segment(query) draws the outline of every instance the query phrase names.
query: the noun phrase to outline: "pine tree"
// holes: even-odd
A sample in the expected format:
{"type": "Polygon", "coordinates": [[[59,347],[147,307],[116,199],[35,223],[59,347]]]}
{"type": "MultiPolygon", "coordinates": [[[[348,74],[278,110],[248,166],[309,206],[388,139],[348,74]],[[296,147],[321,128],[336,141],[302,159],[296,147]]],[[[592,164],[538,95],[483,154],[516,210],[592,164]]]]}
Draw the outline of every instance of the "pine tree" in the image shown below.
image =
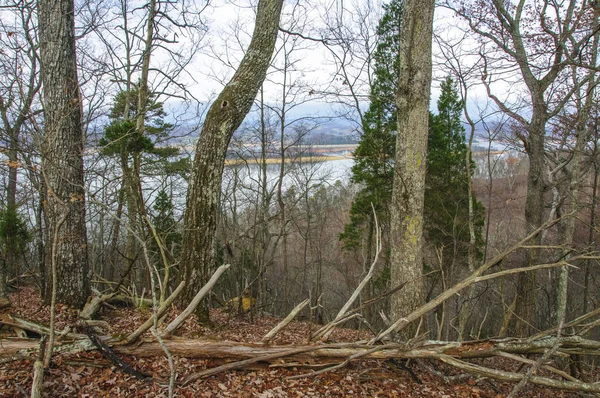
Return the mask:
{"type": "MultiPolygon", "coordinates": [[[[154,144],[168,138],[173,126],[165,121],[166,113],[161,102],[155,100],[154,96],[150,95],[145,108],[143,129],[138,128],[138,105],[139,89],[136,87],[128,91],[121,91],[115,97],[114,102],[109,114],[110,123],[104,129],[104,136],[99,141],[102,153],[107,156],[113,156],[119,159],[123,175],[121,190],[118,197],[117,214],[120,218],[123,207],[126,203],[128,223],[126,246],[124,253],[125,270],[134,274],[140,288],[144,288],[147,282],[145,265],[135,266],[139,248],[135,235],[145,236],[150,235],[150,230],[147,224],[147,213],[144,195],[142,188],[142,171],[149,164],[148,160],[159,163],[166,173],[170,167],[169,157],[178,155],[179,150],[175,148],[157,146],[154,144]]],[[[122,226],[117,222],[113,227],[113,240],[111,244],[113,255],[116,262],[119,231],[122,226]]],[[[176,169],[182,167],[176,159],[174,163],[176,169]]],[[[154,239],[150,239],[151,245],[156,243],[154,239]]]]}
{"type": "Polygon", "coordinates": [[[165,189],[161,189],[157,194],[153,208],[154,210],[152,220],[152,222],[157,233],[165,247],[170,250],[175,244],[179,244],[181,241],[181,234],[177,229],[177,224],[174,216],[174,212],[172,200],[165,189]]]}
{"type": "MultiPolygon", "coordinates": [[[[461,122],[463,103],[457,92],[453,79],[449,76],[441,83],[441,94],[437,103],[438,109],[438,115],[430,114],[425,199],[425,236],[427,243],[438,248],[444,247],[444,265],[447,269],[454,262],[466,263],[469,241],[468,214],[468,189],[467,170],[465,170],[465,158],[467,154],[467,146],[465,141],[464,128],[461,122]]],[[[483,207],[479,201],[474,200],[476,234],[479,244],[482,243],[483,207]]]]}
{"type": "Polygon", "coordinates": [[[105,128],[105,136],[99,140],[99,145],[103,147],[102,150],[105,155],[113,155],[120,154],[124,156],[139,154],[144,152],[149,153],[159,152],[155,146],[155,142],[166,139],[174,126],[164,121],[166,115],[162,102],[155,101],[152,97],[148,100],[145,118],[144,131],[137,131],[136,124],[138,89],[128,91],[121,91],[115,96],[114,103],[109,114],[110,123],[105,128]],[[154,137],[153,141],[150,137],[154,137]]]}
{"type": "Polygon", "coordinates": [[[385,13],[379,23],[377,30],[379,43],[374,54],[374,80],[371,88],[370,105],[363,118],[363,134],[354,153],[355,163],[352,168],[352,182],[361,186],[352,205],[350,212],[351,220],[340,237],[346,249],[356,249],[361,245],[365,231],[368,232],[366,245],[367,251],[367,261],[371,260],[374,241],[374,226],[373,207],[381,225],[385,225],[388,215],[389,202],[391,198],[395,147],[396,116],[395,93],[397,84],[400,23],[403,0],[393,0],[390,4],[384,5],[385,13]]]}

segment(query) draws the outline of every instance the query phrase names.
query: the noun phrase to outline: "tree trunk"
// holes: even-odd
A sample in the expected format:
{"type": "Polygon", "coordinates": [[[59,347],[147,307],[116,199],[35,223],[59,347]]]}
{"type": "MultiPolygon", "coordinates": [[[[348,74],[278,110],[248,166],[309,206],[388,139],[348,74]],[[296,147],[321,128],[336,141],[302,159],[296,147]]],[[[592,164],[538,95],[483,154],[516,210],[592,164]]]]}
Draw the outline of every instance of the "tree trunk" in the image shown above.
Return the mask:
{"type": "MultiPolygon", "coordinates": [[[[9,129],[9,142],[8,159],[9,163],[8,172],[8,178],[6,204],[6,215],[13,219],[11,215],[14,214],[16,215],[17,209],[16,201],[18,156],[17,148],[18,142],[18,131],[14,129],[9,129]]],[[[0,258],[0,299],[8,297],[6,281],[12,274],[18,273],[16,265],[17,259],[15,236],[7,235],[4,249],[5,251],[3,258],[0,258]]]]}
{"type": "MultiPolygon", "coordinates": [[[[528,185],[525,209],[526,233],[530,233],[543,225],[545,208],[544,195],[546,186],[544,177],[545,167],[545,129],[547,118],[545,110],[534,107],[534,113],[529,128],[526,149],[530,165],[528,176],[528,185]]],[[[529,336],[536,324],[536,272],[521,273],[518,278],[516,295],[515,314],[512,318],[514,323],[511,329],[513,335],[519,337],[529,336]]],[[[526,265],[533,265],[538,261],[539,249],[533,248],[525,252],[526,265]]],[[[531,245],[542,245],[541,233],[534,238],[531,245]]]]}
{"type": "MultiPolygon", "coordinates": [[[[252,106],[255,97],[265,77],[275,45],[283,0],[260,0],[257,7],[257,16],[252,40],[242,61],[232,79],[225,87],[211,107],[207,115],[197,144],[195,159],[186,201],[186,210],[184,219],[185,231],[183,242],[182,263],[185,268],[187,286],[182,300],[190,300],[195,294],[199,287],[205,283],[215,265],[214,245],[223,170],[227,148],[232,135],[239,126],[252,106]]],[[[207,320],[208,312],[206,306],[199,306],[197,313],[201,320],[207,320]]]]}
{"type": "MultiPolygon", "coordinates": [[[[594,102],[596,87],[598,82],[595,69],[590,69],[587,74],[588,82],[584,92],[576,93],[576,102],[578,110],[578,115],[575,132],[576,142],[571,162],[569,194],[570,194],[567,211],[574,214],[567,218],[563,240],[566,245],[573,247],[575,243],[576,215],[581,209],[579,194],[581,187],[581,180],[585,174],[584,165],[584,157],[591,133],[587,125],[594,102]]],[[[557,325],[568,317],[567,310],[568,284],[569,269],[565,266],[560,269],[557,297],[557,325]]],[[[591,54],[591,64],[596,66],[600,36],[597,32],[594,36],[591,54]]],[[[594,26],[597,26],[598,18],[598,13],[594,13],[594,26]]],[[[569,249],[565,249],[564,254],[566,258],[571,257],[569,249]]],[[[573,84],[578,84],[578,77],[573,75],[573,84]]]]}
{"type": "Polygon", "coordinates": [[[41,147],[42,169],[47,184],[48,198],[46,206],[49,221],[48,230],[52,231],[62,215],[66,215],[65,223],[60,227],[56,251],[51,255],[56,259],[57,269],[57,301],[80,307],[84,305],[90,289],[85,212],[83,158],[84,138],[82,128],[82,106],[78,83],[75,48],[74,11],[73,0],[38,0],[38,6],[41,70],[44,99],[44,135],[41,147]]]}
{"type": "MultiPolygon", "coordinates": [[[[408,314],[423,303],[422,256],[423,213],[428,129],[428,113],[431,78],[431,59],[434,1],[430,0],[425,1],[407,0],[404,5],[404,9],[400,41],[399,80],[397,97],[398,123],[392,200],[390,209],[391,271],[392,287],[406,283],[404,289],[392,296],[391,309],[393,320],[398,319],[408,314]]],[[[414,333],[414,328],[403,330],[403,338],[410,338],[414,333]]]]}

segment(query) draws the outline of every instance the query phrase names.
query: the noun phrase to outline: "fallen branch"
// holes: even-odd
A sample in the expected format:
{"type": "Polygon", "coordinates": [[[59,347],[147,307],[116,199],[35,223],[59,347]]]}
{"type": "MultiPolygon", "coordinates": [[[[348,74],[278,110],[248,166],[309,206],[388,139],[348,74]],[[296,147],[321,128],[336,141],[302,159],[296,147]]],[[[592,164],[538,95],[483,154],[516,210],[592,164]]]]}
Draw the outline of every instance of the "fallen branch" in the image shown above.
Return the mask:
{"type": "MultiPolygon", "coordinates": [[[[474,283],[506,275],[506,272],[502,271],[493,274],[485,275],[482,274],[501,262],[509,255],[520,248],[526,243],[542,231],[554,225],[559,220],[557,219],[545,224],[531,233],[516,244],[504,252],[499,254],[489,261],[485,263],[467,277],[450,288],[441,293],[434,299],[428,302],[406,316],[397,320],[390,326],[376,337],[372,339],[369,343],[374,344],[388,337],[390,334],[401,330],[411,323],[425,315],[446,301],[474,283]]],[[[547,268],[564,266],[564,261],[550,264],[543,264],[543,268],[547,268]]],[[[520,268],[517,272],[525,272],[537,268],[542,267],[542,265],[520,268]]],[[[569,261],[573,261],[584,256],[571,257],[569,261]]]]}
{"type": "Polygon", "coordinates": [[[30,398],[42,398],[42,393],[44,377],[44,354],[46,350],[46,338],[43,338],[39,344],[39,350],[37,358],[34,364],[33,374],[33,378],[30,398]]]}
{"type": "Polygon", "coordinates": [[[506,398],[515,398],[520,390],[529,382],[535,373],[537,373],[538,369],[544,365],[546,361],[554,355],[558,350],[560,346],[562,341],[561,337],[562,331],[564,324],[564,311],[563,313],[558,326],[556,340],[552,347],[545,352],[539,359],[532,364],[528,370],[523,378],[515,385],[510,393],[506,398]]]}
{"type": "Polygon", "coordinates": [[[267,343],[276,335],[290,323],[304,307],[310,303],[310,299],[306,299],[299,304],[288,314],[286,318],[277,325],[263,337],[261,341],[264,343],[267,343]]]}
{"type": "MultiPolygon", "coordinates": [[[[433,353],[446,355],[463,359],[486,358],[500,356],[504,353],[515,354],[540,354],[553,347],[556,342],[556,337],[549,337],[530,342],[527,338],[519,339],[510,338],[502,339],[492,339],[468,342],[425,341],[418,347],[408,348],[402,343],[389,343],[381,350],[367,356],[367,358],[385,360],[397,358],[429,358],[433,353]]],[[[164,343],[174,355],[190,358],[237,360],[282,353],[290,350],[292,346],[285,346],[243,343],[226,341],[222,342],[191,339],[172,338],[164,343]]],[[[309,348],[317,351],[301,356],[287,356],[291,360],[305,361],[311,363],[318,361],[344,360],[349,356],[374,348],[365,341],[360,342],[337,344],[324,344],[292,347],[299,349],[309,348]]],[[[115,353],[145,357],[163,356],[164,352],[156,341],[143,340],[133,345],[123,345],[108,336],[98,336],[102,341],[113,349],[115,353]]],[[[586,354],[600,356],[600,342],[575,336],[566,336],[561,338],[561,344],[557,351],[563,355],[578,354],[586,354]]],[[[6,362],[6,359],[16,354],[30,355],[38,351],[39,339],[18,339],[0,339],[0,362],[6,362]]],[[[80,340],[65,342],[58,342],[55,352],[66,352],[73,353],[94,349],[93,345],[85,334],[80,340]]]]}
{"type": "Polygon", "coordinates": [[[194,311],[201,301],[204,296],[209,292],[216,283],[219,278],[230,266],[230,264],[223,264],[215,272],[207,283],[203,286],[183,312],[177,317],[166,327],[162,333],[162,337],[167,338],[172,336],[172,335],[194,311]]]}
{"type": "MultiPolygon", "coordinates": [[[[156,312],[156,317],[160,319],[167,311],[181,292],[185,286],[185,281],[182,281],[172,294],[165,300],[162,303],[156,312]]],[[[125,344],[129,344],[135,341],[148,330],[153,326],[155,316],[153,314],[145,323],[141,325],[125,339],[125,344]]]]}
{"type": "Polygon", "coordinates": [[[103,303],[106,302],[118,294],[116,292],[108,294],[102,295],[93,295],[91,299],[89,300],[81,311],[79,315],[80,319],[87,320],[91,320],[100,309],[103,303]]]}
{"type": "MultiPolygon", "coordinates": [[[[542,353],[556,346],[557,353],[569,354],[574,352],[600,355],[600,342],[589,340],[576,336],[561,337],[560,346],[556,345],[557,337],[547,337],[532,342],[527,339],[504,339],[475,341],[466,343],[429,341],[416,348],[407,348],[404,344],[390,343],[374,347],[369,345],[366,341],[355,343],[325,344],[302,346],[272,346],[261,344],[253,344],[177,339],[165,340],[164,344],[172,354],[181,357],[193,358],[234,360],[236,361],[192,375],[184,382],[186,383],[224,371],[243,368],[255,363],[267,363],[279,366],[293,361],[294,366],[311,368],[331,365],[327,368],[297,377],[305,377],[340,368],[354,360],[361,359],[387,360],[394,359],[432,359],[441,361],[467,372],[504,381],[519,382],[526,376],[519,373],[505,372],[464,361],[468,359],[501,356],[528,363],[527,359],[519,357],[515,354],[542,353]]],[[[556,369],[543,367],[568,380],[559,380],[532,374],[529,379],[531,383],[547,387],[571,391],[579,391],[600,393],[600,384],[584,383],[556,369]]],[[[118,355],[133,355],[139,357],[161,357],[165,355],[163,347],[156,340],[144,341],[135,345],[115,345],[108,336],[98,337],[100,341],[118,355]]],[[[26,353],[32,355],[39,351],[39,341],[32,339],[6,339],[0,341],[1,348],[0,361],[26,353]]],[[[68,352],[73,353],[96,348],[87,337],[72,343],[57,343],[55,352],[68,352]]]]}
{"type": "Polygon", "coordinates": [[[319,350],[319,346],[315,346],[311,347],[306,347],[290,349],[286,351],[256,357],[245,360],[227,364],[191,375],[182,385],[186,385],[196,380],[229,370],[238,369],[254,363],[263,362],[268,362],[277,359],[311,352],[319,350]]]}
{"type": "MultiPolygon", "coordinates": [[[[450,365],[470,373],[510,382],[520,382],[525,376],[524,374],[504,371],[489,368],[467,362],[445,355],[440,355],[438,359],[450,365]]],[[[529,381],[534,384],[555,389],[570,391],[578,391],[583,392],[600,393],[600,384],[579,382],[565,381],[553,379],[546,377],[532,375],[529,381]]]]}
{"type": "Polygon", "coordinates": [[[375,242],[376,250],[374,258],[367,273],[344,305],[333,320],[321,328],[315,333],[314,338],[326,341],[338,322],[348,311],[372,277],[382,249],[381,236],[381,232],[378,225],[378,220],[372,203],[371,202],[375,224],[376,238],[375,242]]]}

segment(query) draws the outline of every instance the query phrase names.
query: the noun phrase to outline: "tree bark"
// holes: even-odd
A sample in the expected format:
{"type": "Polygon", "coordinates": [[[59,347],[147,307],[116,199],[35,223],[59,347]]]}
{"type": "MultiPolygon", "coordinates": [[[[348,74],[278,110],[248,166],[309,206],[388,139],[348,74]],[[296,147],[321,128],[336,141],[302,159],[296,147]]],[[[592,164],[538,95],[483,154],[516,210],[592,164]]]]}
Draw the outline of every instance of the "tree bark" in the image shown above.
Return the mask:
{"type": "MultiPolygon", "coordinates": [[[[182,263],[185,268],[187,286],[182,300],[191,300],[200,286],[204,285],[215,266],[214,246],[223,170],[227,148],[232,135],[242,122],[252,105],[254,99],[265,77],[275,45],[283,0],[260,0],[258,4],[256,22],[252,39],[246,53],[233,77],[220,94],[209,110],[196,147],[196,153],[186,201],[186,209],[184,221],[185,231],[183,242],[182,263]]],[[[202,322],[208,319],[208,312],[206,306],[199,306],[196,312],[202,322]]]]}
{"type": "MultiPolygon", "coordinates": [[[[423,303],[422,256],[423,215],[428,128],[428,113],[432,67],[432,33],[434,1],[430,0],[425,1],[407,0],[404,5],[404,9],[400,42],[399,80],[397,97],[398,121],[392,200],[390,208],[391,272],[392,285],[397,286],[406,283],[405,288],[392,296],[391,305],[392,317],[396,320],[410,313],[423,303]]],[[[403,330],[403,338],[411,338],[415,328],[403,330]]]]}
{"type": "Polygon", "coordinates": [[[59,231],[56,252],[51,254],[56,258],[57,270],[57,301],[79,307],[83,306],[90,290],[85,211],[83,157],[84,139],[82,127],[82,106],[78,83],[75,48],[74,9],[73,0],[38,0],[38,6],[41,70],[44,99],[44,135],[41,147],[42,169],[47,184],[48,198],[45,204],[49,221],[48,230],[52,231],[62,215],[66,213],[66,219],[59,231]]]}

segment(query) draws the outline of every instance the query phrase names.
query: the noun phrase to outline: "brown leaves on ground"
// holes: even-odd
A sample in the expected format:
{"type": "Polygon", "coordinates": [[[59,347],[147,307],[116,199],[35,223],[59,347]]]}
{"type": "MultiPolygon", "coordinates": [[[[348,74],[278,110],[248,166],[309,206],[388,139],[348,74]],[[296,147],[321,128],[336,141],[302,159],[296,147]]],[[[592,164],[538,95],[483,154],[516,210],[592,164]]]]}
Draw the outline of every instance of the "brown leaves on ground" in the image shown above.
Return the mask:
{"type": "MultiPolygon", "coordinates": [[[[309,373],[311,369],[297,368],[290,365],[268,366],[257,366],[241,371],[231,371],[200,380],[184,387],[177,386],[174,394],[178,397],[260,397],[264,398],[289,397],[388,397],[493,398],[507,396],[513,385],[489,379],[475,379],[465,375],[460,376],[456,370],[445,365],[426,360],[413,361],[410,366],[423,384],[419,384],[406,372],[389,363],[370,360],[352,362],[348,367],[314,377],[291,380],[287,376],[309,373]]],[[[96,351],[67,355],[54,355],[52,366],[47,372],[44,384],[44,395],[50,397],[167,397],[169,368],[166,358],[137,358],[126,355],[123,359],[137,370],[153,375],[153,381],[140,380],[117,369],[96,351]]],[[[210,315],[214,324],[210,328],[198,325],[193,318],[186,322],[178,334],[187,337],[242,342],[257,342],[279,322],[278,318],[264,316],[250,322],[248,314],[242,319],[220,310],[213,310],[210,315]]],[[[0,397],[29,397],[34,357],[0,365],[0,397]]],[[[132,331],[152,313],[148,310],[121,308],[102,312],[100,317],[111,325],[109,334],[122,336],[132,331]]],[[[15,314],[39,322],[48,323],[50,309],[42,304],[34,288],[26,288],[11,296],[15,314]]],[[[303,322],[293,322],[273,340],[272,344],[283,345],[306,344],[310,333],[317,330],[319,326],[303,322]]],[[[222,362],[183,358],[175,358],[178,384],[196,372],[224,364],[222,362]]],[[[521,397],[573,397],[577,395],[528,386],[519,393],[521,397]]],[[[337,341],[354,341],[370,337],[367,332],[346,329],[334,331],[330,339],[337,341]]],[[[60,305],[57,312],[57,329],[61,329],[76,319],[77,311],[60,305]]],[[[483,364],[517,372],[517,366],[505,359],[486,359],[483,364]]],[[[168,319],[177,315],[173,310],[168,319]]]]}

